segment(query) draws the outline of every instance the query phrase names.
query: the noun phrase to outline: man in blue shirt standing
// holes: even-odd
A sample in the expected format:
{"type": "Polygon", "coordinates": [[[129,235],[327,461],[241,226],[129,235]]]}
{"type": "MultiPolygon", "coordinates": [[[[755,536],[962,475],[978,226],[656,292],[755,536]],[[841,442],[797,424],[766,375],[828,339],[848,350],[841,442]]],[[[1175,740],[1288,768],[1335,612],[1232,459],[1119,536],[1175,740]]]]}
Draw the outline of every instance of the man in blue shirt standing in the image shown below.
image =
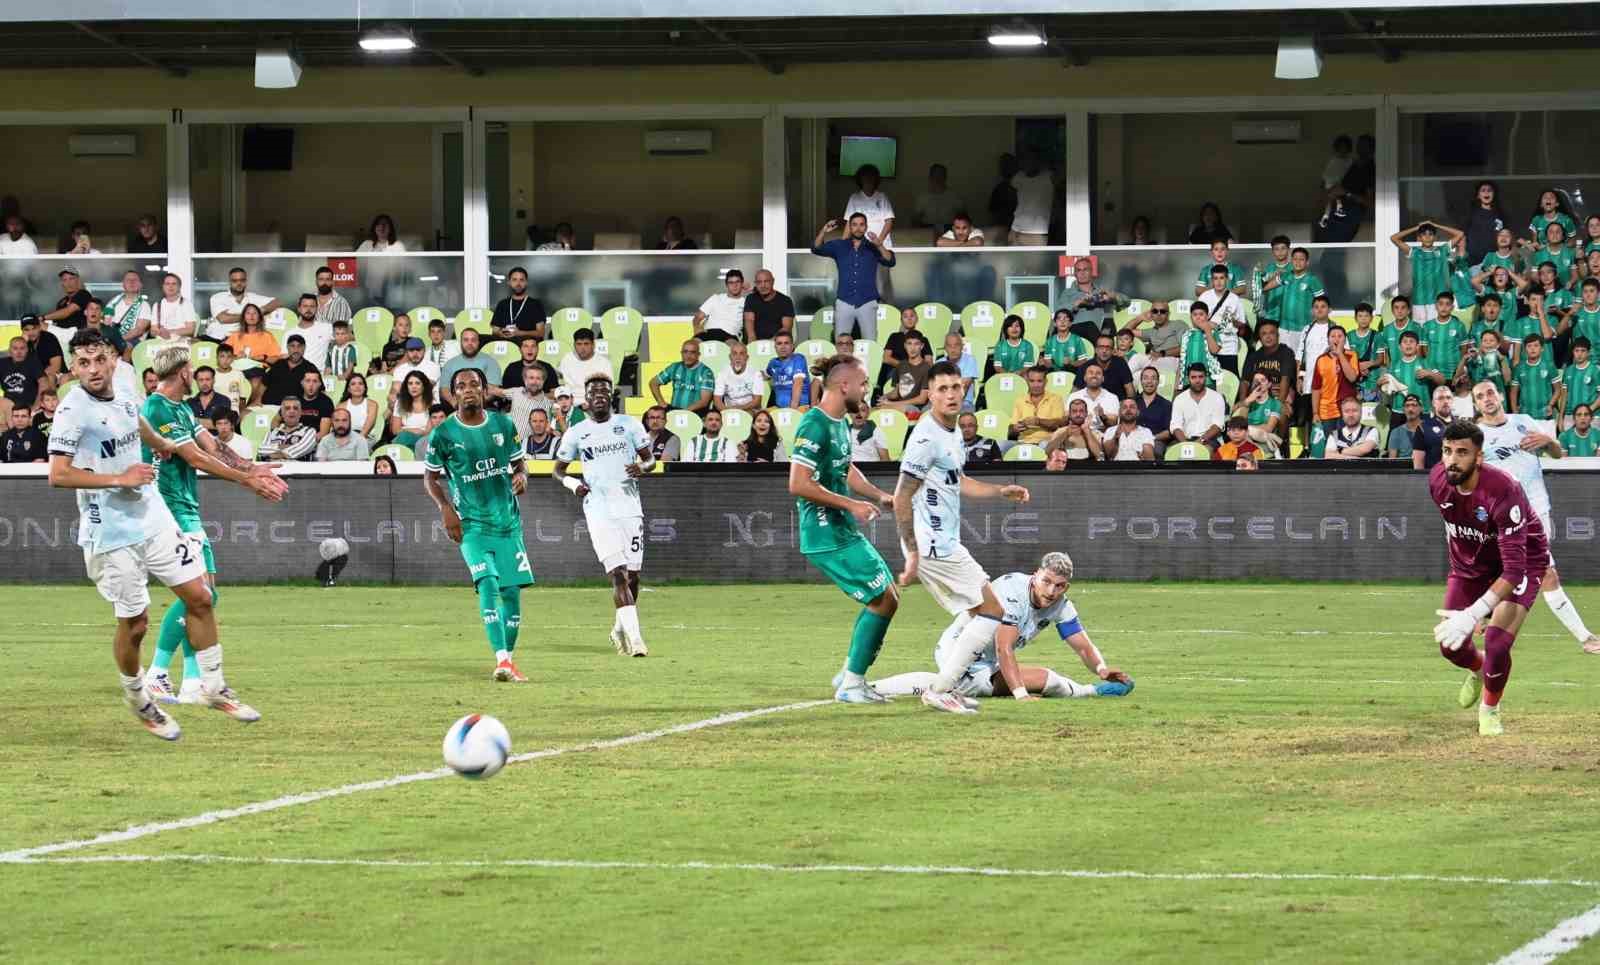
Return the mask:
{"type": "Polygon", "coordinates": [[[807,359],[794,353],[793,335],[786,331],[780,331],[773,340],[776,357],[769,361],[765,374],[772,387],[771,403],[774,407],[804,410],[809,407],[811,400],[810,374],[807,359]]]}
{"type": "Polygon", "coordinates": [[[877,273],[879,265],[892,268],[896,262],[893,252],[867,236],[867,217],[859,212],[850,215],[845,237],[824,243],[823,237],[841,226],[837,219],[830,220],[819,229],[811,250],[814,255],[833,259],[837,268],[837,279],[834,327],[836,332],[851,332],[859,327],[859,337],[876,342],[876,333],[878,298],[877,273]]]}

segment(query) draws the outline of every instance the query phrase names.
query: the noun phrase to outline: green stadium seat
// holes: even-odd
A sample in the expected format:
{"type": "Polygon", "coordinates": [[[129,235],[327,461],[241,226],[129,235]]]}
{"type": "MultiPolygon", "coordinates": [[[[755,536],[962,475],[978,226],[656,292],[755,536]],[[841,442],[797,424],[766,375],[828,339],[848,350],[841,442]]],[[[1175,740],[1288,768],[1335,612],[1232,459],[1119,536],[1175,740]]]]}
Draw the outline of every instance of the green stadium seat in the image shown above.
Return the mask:
{"type": "Polygon", "coordinates": [[[1064,397],[1069,396],[1074,390],[1076,375],[1070,371],[1056,371],[1048,374],[1046,378],[1046,391],[1064,397]]]}
{"type": "Polygon", "coordinates": [[[881,302],[877,305],[876,316],[878,332],[887,337],[887,333],[897,330],[900,324],[900,309],[896,306],[881,302]]]}
{"type": "Polygon", "coordinates": [[[393,388],[393,375],[389,373],[380,373],[366,376],[368,384],[368,396],[386,408],[377,421],[381,423],[387,415],[387,399],[393,388]]]}
{"type": "Polygon", "coordinates": [[[238,431],[258,449],[272,428],[272,423],[278,412],[278,405],[257,405],[244,413],[238,431]]]}
{"type": "Polygon", "coordinates": [[[1221,394],[1224,400],[1230,407],[1236,399],[1240,385],[1238,376],[1232,372],[1223,371],[1219,376],[1216,387],[1217,391],[1221,394]]]}
{"type": "Polygon", "coordinates": [[[741,409],[721,410],[723,421],[722,435],[734,443],[743,442],[749,437],[752,426],[752,413],[741,409]]]}
{"type": "Polygon", "coordinates": [[[550,317],[549,335],[556,340],[569,343],[573,340],[573,334],[580,328],[594,329],[594,319],[588,311],[579,307],[567,307],[556,310],[550,317]]]}
{"type": "Polygon", "coordinates": [[[942,354],[943,340],[955,324],[952,310],[946,305],[936,302],[925,302],[914,307],[918,317],[917,328],[930,340],[931,350],[937,355],[942,354]]]}
{"type": "Polygon", "coordinates": [[[163,344],[160,340],[152,339],[144,339],[135,346],[131,353],[131,363],[140,375],[151,366],[152,362],[151,357],[163,344]]]}
{"type": "Polygon", "coordinates": [[[1150,302],[1145,299],[1131,299],[1127,306],[1117,309],[1114,314],[1116,327],[1119,331],[1127,327],[1131,319],[1149,310],[1150,302]]]}
{"type": "Polygon", "coordinates": [[[1178,382],[1177,372],[1167,369],[1159,369],[1158,394],[1170,402],[1175,398],[1178,382]]]}
{"type": "Polygon", "coordinates": [[[1212,461],[1212,451],[1202,443],[1194,442],[1183,442],[1168,447],[1164,457],[1165,461],[1212,461]]]}
{"type": "Polygon", "coordinates": [[[868,371],[869,377],[875,379],[877,373],[883,364],[883,349],[881,343],[871,340],[859,339],[854,342],[853,348],[855,357],[861,361],[868,371]]]}
{"type": "Polygon", "coordinates": [[[371,454],[371,460],[376,461],[379,457],[387,456],[396,463],[409,462],[416,462],[417,458],[413,448],[397,444],[391,444],[377,447],[371,454]]]}
{"type": "Polygon", "coordinates": [[[1007,413],[1011,412],[1015,400],[1027,393],[1027,383],[1023,376],[1006,373],[992,375],[983,385],[983,390],[986,408],[1007,413]]]}
{"type": "Polygon", "coordinates": [[[834,354],[834,348],[831,342],[819,339],[809,339],[796,346],[796,352],[808,360],[808,364],[814,368],[818,363],[834,354]]]}
{"type": "Polygon", "coordinates": [[[689,410],[680,409],[667,412],[665,428],[679,439],[682,446],[688,446],[695,436],[701,433],[703,426],[703,421],[699,415],[689,410]]]}
{"type": "Polygon", "coordinates": [[[901,458],[910,423],[905,414],[896,409],[886,407],[873,410],[870,417],[883,435],[885,444],[891,459],[897,460],[901,458]]]}
{"type": "Polygon", "coordinates": [[[1042,347],[1050,329],[1051,313],[1049,306],[1037,301],[1018,303],[1009,309],[1007,314],[1020,316],[1024,323],[1025,338],[1038,347],[1042,347]]]}
{"type": "Polygon", "coordinates": [[[559,369],[559,364],[567,349],[567,345],[557,340],[546,340],[540,344],[538,358],[550,365],[559,369]]]}
{"type": "Polygon", "coordinates": [[[707,365],[713,372],[719,375],[730,367],[729,348],[728,343],[718,341],[714,339],[701,340],[700,347],[700,363],[707,365]]]}
{"type": "Polygon", "coordinates": [[[624,356],[620,354],[614,354],[612,350],[612,344],[609,339],[597,338],[595,342],[595,350],[597,355],[604,358],[610,363],[611,375],[614,385],[619,376],[624,356]]]}
{"type": "Polygon", "coordinates": [[[991,409],[984,409],[974,413],[977,424],[977,431],[979,436],[993,440],[1003,444],[1007,440],[1010,418],[1010,413],[991,409]]]}
{"type": "Polygon", "coordinates": [[[325,386],[325,391],[329,398],[336,404],[343,400],[346,384],[346,380],[342,379],[334,379],[325,386]]]}
{"type": "Polygon", "coordinates": [[[1044,449],[1037,445],[1029,443],[1020,443],[1013,446],[1003,454],[1002,459],[1007,462],[1044,462],[1046,457],[1044,449]]]}
{"type": "Polygon", "coordinates": [[[190,346],[190,355],[191,365],[196,368],[203,366],[209,366],[216,367],[217,347],[214,343],[206,342],[192,342],[190,346]]]}
{"type": "Polygon", "coordinates": [[[361,309],[354,313],[352,320],[353,332],[357,343],[367,349],[370,354],[375,355],[379,353],[391,334],[393,326],[393,314],[386,308],[374,306],[361,309]]]}
{"type": "Polygon", "coordinates": [[[777,408],[770,411],[777,432],[786,449],[792,450],[794,438],[803,413],[796,409],[790,408],[777,408]]]}
{"type": "Polygon", "coordinates": [[[624,306],[609,309],[602,313],[600,326],[606,338],[611,341],[613,348],[618,349],[623,357],[636,354],[645,326],[643,316],[636,310],[624,306]]]}
{"type": "Polygon", "coordinates": [[[831,343],[833,338],[834,308],[824,308],[818,310],[807,323],[806,332],[806,340],[822,340],[831,343]]]}
{"type": "Polygon", "coordinates": [[[962,332],[974,349],[974,354],[978,355],[977,347],[981,345],[985,355],[999,340],[999,328],[1005,316],[1004,309],[993,301],[980,301],[967,305],[960,314],[962,332]]]}
{"type": "Polygon", "coordinates": [[[769,362],[777,356],[772,339],[752,341],[747,347],[749,354],[749,366],[760,372],[765,372],[769,362]]]}
{"type": "MultiPolygon", "coordinates": [[[[458,338],[463,331],[470,329],[485,335],[491,333],[493,309],[474,307],[464,309],[453,318],[453,337],[458,338]]],[[[412,315],[412,332],[425,339],[426,323],[419,323],[415,315],[412,315]]]]}

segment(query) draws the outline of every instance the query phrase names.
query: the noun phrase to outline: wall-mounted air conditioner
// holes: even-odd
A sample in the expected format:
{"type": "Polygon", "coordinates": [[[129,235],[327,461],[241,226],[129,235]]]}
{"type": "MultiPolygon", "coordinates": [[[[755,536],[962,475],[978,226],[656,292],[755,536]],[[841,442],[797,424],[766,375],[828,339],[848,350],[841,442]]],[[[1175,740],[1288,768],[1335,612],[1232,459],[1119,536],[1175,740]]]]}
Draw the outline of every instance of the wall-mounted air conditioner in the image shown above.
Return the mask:
{"type": "Polygon", "coordinates": [[[69,135],[68,143],[69,153],[75,157],[116,156],[134,156],[137,152],[137,135],[133,133],[116,133],[114,134],[75,134],[69,135]]]}
{"type": "Polygon", "coordinates": [[[712,130],[662,130],[647,132],[645,136],[645,147],[648,155],[663,157],[679,157],[702,156],[710,154],[712,146],[712,130]]]}
{"type": "Polygon", "coordinates": [[[1234,122],[1232,126],[1234,143],[1298,143],[1301,137],[1301,123],[1297,120],[1248,120],[1234,122]]]}

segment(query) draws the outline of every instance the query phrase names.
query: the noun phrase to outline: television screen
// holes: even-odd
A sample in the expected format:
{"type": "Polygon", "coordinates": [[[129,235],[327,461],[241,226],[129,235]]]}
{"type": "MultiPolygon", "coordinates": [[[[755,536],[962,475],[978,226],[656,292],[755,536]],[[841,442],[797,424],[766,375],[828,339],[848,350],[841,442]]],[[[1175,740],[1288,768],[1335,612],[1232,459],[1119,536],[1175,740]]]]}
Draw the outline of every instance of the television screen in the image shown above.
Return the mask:
{"type": "Polygon", "coordinates": [[[252,127],[244,128],[241,149],[241,168],[247,171],[287,171],[292,169],[294,130],[290,128],[252,127]]]}
{"type": "Polygon", "coordinates": [[[841,140],[839,174],[852,178],[863,164],[871,164],[877,167],[881,177],[890,179],[896,175],[897,139],[890,137],[862,136],[843,136],[841,140]]]}

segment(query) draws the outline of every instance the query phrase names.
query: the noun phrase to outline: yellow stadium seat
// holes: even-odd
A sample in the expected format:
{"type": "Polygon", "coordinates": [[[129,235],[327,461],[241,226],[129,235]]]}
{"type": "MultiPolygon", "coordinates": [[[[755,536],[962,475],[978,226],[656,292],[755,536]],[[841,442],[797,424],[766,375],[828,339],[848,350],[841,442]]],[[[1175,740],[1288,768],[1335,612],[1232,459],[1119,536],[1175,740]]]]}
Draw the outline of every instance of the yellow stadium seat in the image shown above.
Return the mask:
{"type": "Polygon", "coordinates": [[[1027,462],[1045,462],[1045,453],[1042,447],[1029,443],[1019,443],[1006,451],[1002,457],[1003,461],[1012,462],[1022,461],[1027,462]]]}
{"type": "Polygon", "coordinates": [[[647,345],[650,360],[671,362],[680,360],[682,343],[693,337],[693,325],[689,322],[671,322],[653,321],[646,325],[647,345]]]}
{"type": "Polygon", "coordinates": [[[606,310],[601,317],[600,326],[605,337],[610,340],[614,349],[618,349],[623,357],[636,354],[645,325],[642,315],[636,310],[623,306],[606,310]]]}
{"type": "Polygon", "coordinates": [[[1009,427],[1009,413],[990,409],[984,409],[975,413],[978,435],[1002,443],[1007,439],[1009,427]]]}
{"type": "Polygon", "coordinates": [[[586,310],[579,307],[567,307],[556,310],[550,317],[550,329],[551,337],[562,342],[572,342],[574,333],[579,329],[587,328],[592,330],[595,326],[593,316],[586,310]]]}
{"type": "Polygon", "coordinates": [[[1024,323],[1025,338],[1037,346],[1042,346],[1049,333],[1051,314],[1050,308],[1041,302],[1031,301],[1017,304],[1009,309],[1007,314],[1020,316],[1024,323]]]}

